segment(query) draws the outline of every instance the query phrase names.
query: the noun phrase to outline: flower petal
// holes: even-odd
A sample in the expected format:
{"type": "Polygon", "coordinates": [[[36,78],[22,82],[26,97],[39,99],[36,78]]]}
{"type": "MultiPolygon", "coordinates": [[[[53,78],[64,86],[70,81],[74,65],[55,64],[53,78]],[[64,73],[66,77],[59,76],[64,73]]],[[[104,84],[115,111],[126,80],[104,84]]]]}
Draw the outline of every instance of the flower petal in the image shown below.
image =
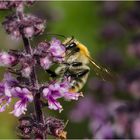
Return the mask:
{"type": "Polygon", "coordinates": [[[55,38],[53,38],[50,43],[50,49],[49,49],[53,56],[56,57],[60,58],[64,57],[65,53],[65,48],[60,41],[55,38]]]}
{"type": "Polygon", "coordinates": [[[5,97],[1,98],[0,99],[0,112],[6,111],[5,110],[8,105],[9,107],[10,101],[11,103],[11,98],[5,97]]]}
{"type": "Polygon", "coordinates": [[[43,67],[45,69],[49,69],[52,64],[52,61],[50,57],[46,56],[46,57],[40,59],[40,63],[41,67],[43,67]]]}
{"type": "Polygon", "coordinates": [[[49,97],[48,100],[48,106],[49,104],[48,108],[50,109],[62,111],[63,110],[61,104],[57,101],[51,97],[49,97]]]}
{"type": "Polygon", "coordinates": [[[27,109],[27,103],[22,101],[23,100],[18,100],[20,101],[17,101],[14,107],[14,109],[11,113],[15,115],[17,117],[18,117],[22,114],[25,114],[25,112],[27,109]]]}

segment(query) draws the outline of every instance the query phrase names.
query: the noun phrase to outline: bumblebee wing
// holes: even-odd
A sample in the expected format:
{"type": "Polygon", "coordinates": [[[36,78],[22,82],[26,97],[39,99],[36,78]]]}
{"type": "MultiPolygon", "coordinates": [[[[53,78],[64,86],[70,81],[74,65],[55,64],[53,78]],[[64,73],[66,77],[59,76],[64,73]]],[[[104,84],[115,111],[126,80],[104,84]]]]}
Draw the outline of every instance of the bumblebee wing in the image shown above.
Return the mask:
{"type": "Polygon", "coordinates": [[[107,69],[103,67],[96,64],[94,60],[90,57],[89,56],[89,60],[94,67],[94,70],[97,76],[101,77],[103,80],[108,81],[114,81],[114,77],[111,72],[107,69]]]}

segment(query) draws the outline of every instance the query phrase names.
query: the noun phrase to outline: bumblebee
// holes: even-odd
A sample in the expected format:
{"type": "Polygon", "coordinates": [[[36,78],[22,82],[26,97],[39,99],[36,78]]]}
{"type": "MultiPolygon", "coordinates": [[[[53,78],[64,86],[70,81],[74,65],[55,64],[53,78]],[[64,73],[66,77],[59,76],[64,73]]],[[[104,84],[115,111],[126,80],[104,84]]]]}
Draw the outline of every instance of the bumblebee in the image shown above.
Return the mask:
{"type": "MultiPolygon", "coordinates": [[[[64,60],[65,61],[61,63],[59,67],[55,70],[55,74],[52,75],[58,76],[60,77],[59,80],[62,81],[64,77],[70,77],[71,79],[70,91],[73,92],[77,92],[81,90],[85,84],[87,80],[90,71],[90,67],[87,65],[91,62],[97,75],[99,75],[103,79],[107,80],[112,77],[110,72],[107,69],[100,66],[95,63],[93,59],[92,59],[88,50],[87,47],[78,41],[73,37],[69,37],[71,38],[67,38],[63,43],[63,44],[66,48],[66,54],[64,60]]],[[[48,72],[50,72],[49,70],[48,72]]]]}

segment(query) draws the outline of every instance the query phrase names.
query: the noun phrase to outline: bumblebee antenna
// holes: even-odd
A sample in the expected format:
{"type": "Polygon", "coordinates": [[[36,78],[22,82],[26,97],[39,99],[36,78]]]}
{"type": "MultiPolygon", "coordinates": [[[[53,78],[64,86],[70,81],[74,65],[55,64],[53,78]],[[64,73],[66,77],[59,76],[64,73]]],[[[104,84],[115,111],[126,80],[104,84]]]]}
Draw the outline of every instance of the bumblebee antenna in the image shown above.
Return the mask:
{"type": "Polygon", "coordinates": [[[45,35],[51,35],[52,36],[53,35],[62,37],[66,39],[66,36],[60,34],[48,33],[45,35]]]}
{"type": "Polygon", "coordinates": [[[71,42],[74,38],[74,36],[71,36],[71,38],[69,42],[71,42]]]}
{"type": "Polygon", "coordinates": [[[73,39],[74,41],[74,36],[71,36],[71,39],[64,45],[68,45],[73,39]]]}

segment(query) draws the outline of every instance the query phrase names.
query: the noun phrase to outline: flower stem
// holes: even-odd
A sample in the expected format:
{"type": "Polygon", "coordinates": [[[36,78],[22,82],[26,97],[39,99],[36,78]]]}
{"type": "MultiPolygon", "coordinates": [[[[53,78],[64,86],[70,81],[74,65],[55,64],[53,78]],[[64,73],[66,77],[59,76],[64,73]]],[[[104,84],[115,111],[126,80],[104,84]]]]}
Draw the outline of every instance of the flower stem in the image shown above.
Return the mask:
{"type": "MultiPolygon", "coordinates": [[[[34,102],[36,114],[37,120],[39,122],[43,122],[43,118],[42,113],[40,102],[40,93],[36,92],[34,96],[34,102]]],[[[38,89],[38,82],[36,73],[35,68],[33,65],[32,70],[30,77],[30,80],[32,84],[32,86],[36,89],[38,89]]],[[[22,35],[23,40],[25,49],[27,54],[32,54],[32,50],[28,39],[22,35]]]]}
{"type": "MultiPolygon", "coordinates": [[[[38,81],[36,73],[35,65],[34,67],[33,65],[32,70],[29,80],[30,78],[30,81],[34,89],[38,89],[35,91],[34,92],[34,96],[33,94],[34,98],[34,105],[36,116],[36,120],[37,118],[38,123],[44,123],[42,110],[41,109],[40,97],[40,93],[38,92],[39,88],[38,81]]],[[[25,36],[22,28],[21,27],[20,31],[22,35],[22,39],[24,44],[24,46],[26,53],[32,55],[32,50],[29,39],[26,37],[25,36]]],[[[36,137],[37,139],[41,139],[45,138],[43,133],[41,134],[37,134],[36,137]]],[[[23,13],[19,12],[21,13],[17,13],[19,19],[22,20],[23,16],[23,13]]]]}
{"type": "MultiPolygon", "coordinates": [[[[44,122],[43,119],[43,114],[41,109],[40,98],[40,93],[36,91],[34,95],[34,105],[36,114],[36,118],[38,122],[38,123],[42,123],[44,122]]],[[[30,77],[30,80],[33,87],[38,90],[39,86],[38,87],[38,82],[36,73],[35,66],[34,67],[33,65],[32,70],[30,77]]],[[[26,51],[27,54],[32,54],[32,51],[29,40],[28,38],[24,37],[23,33],[22,35],[23,40],[24,44],[24,47],[26,51]]],[[[43,132],[41,136],[41,133],[39,136],[37,133],[37,138],[39,138],[43,139],[44,135],[43,137],[43,132]]]]}

